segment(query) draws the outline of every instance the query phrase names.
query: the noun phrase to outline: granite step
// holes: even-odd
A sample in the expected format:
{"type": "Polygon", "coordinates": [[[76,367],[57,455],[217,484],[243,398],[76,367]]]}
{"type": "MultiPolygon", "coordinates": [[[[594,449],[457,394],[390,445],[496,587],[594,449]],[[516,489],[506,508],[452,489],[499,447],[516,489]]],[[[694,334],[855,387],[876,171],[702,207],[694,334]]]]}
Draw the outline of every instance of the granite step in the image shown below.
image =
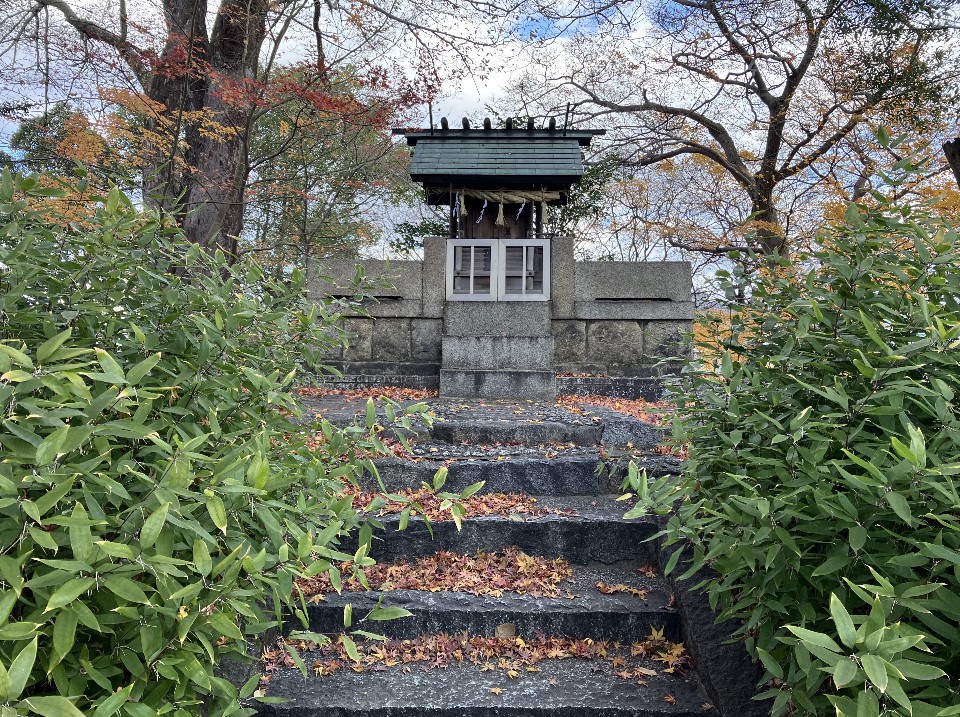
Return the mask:
{"type": "Polygon", "coordinates": [[[646,541],[660,530],[657,521],[652,518],[625,520],[624,513],[632,506],[609,495],[595,496],[541,496],[535,505],[546,514],[534,516],[520,514],[483,516],[464,519],[459,531],[453,521],[431,521],[429,527],[421,517],[411,517],[405,530],[399,530],[399,515],[386,515],[377,519],[384,529],[376,533],[371,555],[381,562],[397,562],[431,555],[442,549],[469,555],[483,550],[491,553],[514,545],[530,555],[564,558],[575,564],[599,563],[608,565],[623,561],[655,563],[658,558],[655,543],[646,541]]]}
{"type": "Polygon", "coordinates": [[[483,416],[451,416],[434,422],[429,434],[433,439],[449,443],[489,444],[514,442],[529,445],[538,445],[548,443],[571,443],[582,446],[594,446],[600,443],[601,427],[593,421],[576,423],[544,417],[525,417],[521,414],[512,417],[508,416],[487,417],[483,416]]]}
{"type": "MultiPolygon", "coordinates": [[[[393,667],[379,671],[342,669],[331,675],[319,677],[288,668],[275,672],[266,688],[267,696],[290,699],[282,704],[259,705],[258,714],[264,717],[707,717],[717,714],[695,675],[664,674],[661,663],[646,660],[628,663],[628,668],[643,667],[653,674],[642,673],[643,679],[622,679],[608,660],[574,658],[559,660],[545,660],[537,664],[537,672],[520,671],[514,680],[501,669],[487,670],[470,663],[426,671],[393,667]]],[[[314,661],[311,653],[302,655],[308,668],[314,661]]]]}
{"type": "Polygon", "coordinates": [[[514,625],[517,637],[530,638],[537,634],[573,638],[585,637],[629,643],[643,639],[654,629],[661,630],[668,640],[680,642],[680,624],[669,587],[662,578],[643,576],[635,563],[614,565],[573,565],[571,578],[559,584],[557,597],[532,596],[506,591],[499,595],[420,590],[406,590],[330,593],[308,599],[309,630],[319,633],[334,633],[343,629],[344,606],[351,605],[354,624],[358,624],[375,606],[403,608],[413,613],[411,617],[373,624],[368,629],[392,638],[409,639],[425,633],[457,633],[465,631],[472,635],[493,637],[498,627],[506,623],[514,625]],[[608,591],[615,585],[642,590],[643,597],[627,592],[601,592],[598,583],[608,591]]]}
{"type": "MultiPolygon", "coordinates": [[[[608,491],[606,482],[601,480],[601,458],[598,450],[569,444],[531,446],[465,445],[431,441],[413,444],[410,458],[387,457],[374,461],[381,482],[388,491],[419,488],[423,482],[431,485],[433,477],[442,466],[448,469],[444,490],[459,492],[478,482],[484,482],[483,493],[525,493],[529,495],[595,495],[608,491]]],[[[374,476],[366,476],[364,488],[376,490],[380,485],[374,476]]]]}
{"type": "MultiPolygon", "coordinates": [[[[401,433],[414,440],[432,440],[454,444],[478,444],[513,443],[533,446],[551,443],[573,443],[580,446],[595,446],[599,444],[604,428],[601,417],[572,412],[550,401],[518,400],[516,395],[512,400],[485,400],[427,399],[433,426],[417,422],[409,429],[397,430],[390,427],[383,405],[377,405],[377,421],[388,428],[387,434],[401,433]]],[[[300,403],[304,411],[304,421],[325,419],[338,426],[362,425],[366,408],[366,401],[362,399],[345,399],[300,397],[300,403]]],[[[409,406],[416,402],[409,400],[401,402],[401,406],[409,406]]]]}

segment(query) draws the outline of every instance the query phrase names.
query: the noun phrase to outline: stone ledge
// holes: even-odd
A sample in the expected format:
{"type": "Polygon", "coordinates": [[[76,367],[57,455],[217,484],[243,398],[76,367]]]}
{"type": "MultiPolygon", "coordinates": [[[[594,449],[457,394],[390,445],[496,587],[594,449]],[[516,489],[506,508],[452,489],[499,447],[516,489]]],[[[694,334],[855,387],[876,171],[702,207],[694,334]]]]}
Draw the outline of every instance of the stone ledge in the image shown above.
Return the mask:
{"type": "Polygon", "coordinates": [[[499,399],[525,399],[552,400],[556,395],[556,380],[554,371],[485,370],[451,369],[440,369],[440,397],[499,399]]]}
{"type": "Polygon", "coordinates": [[[641,399],[649,401],[657,401],[662,400],[665,394],[663,381],[657,378],[644,376],[636,377],[573,377],[557,376],[557,393],[563,395],[595,395],[629,399],[641,399]]]}
{"type": "Polygon", "coordinates": [[[674,320],[686,322],[692,321],[694,314],[694,303],[689,301],[613,300],[579,300],[574,303],[573,318],[585,320],[674,320]]]}

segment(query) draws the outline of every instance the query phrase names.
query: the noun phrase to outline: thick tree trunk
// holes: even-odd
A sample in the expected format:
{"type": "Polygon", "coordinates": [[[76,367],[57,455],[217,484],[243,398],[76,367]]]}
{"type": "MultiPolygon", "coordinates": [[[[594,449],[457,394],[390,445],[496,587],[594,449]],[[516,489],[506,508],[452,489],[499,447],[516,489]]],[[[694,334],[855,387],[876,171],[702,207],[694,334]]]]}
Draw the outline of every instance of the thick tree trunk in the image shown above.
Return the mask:
{"type": "Polygon", "coordinates": [[[943,146],[943,150],[956,179],[959,187],[960,185],[960,138],[946,142],[943,146]]]}
{"type": "Polygon", "coordinates": [[[209,132],[210,127],[191,126],[188,136],[187,163],[191,169],[182,206],[184,213],[183,229],[189,239],[210,250],[221,249],[234,261],[237,256],[237,242],[243,226],[244,190],[247,177],[248,126],[253,108],[248,99],[253,94],[247,83],[254,78],[260,50],[265,36],[266,0],[222,0],[209,43],[209,71],[204,106],[207,115],[222,131],[209,132]]]}
{"type": "Polygon", "coordinates": [[[158,146],[148,145],[144,148],[143,190],[145,198],[155,206],[182,218],[180,203],[184,190],[183,157],[179,157],[179,138],[187,131],[184,119],[203,107],[207,88],[207,74],[202,69],[206,64],[209,50],[206,26],[207,0],[165,0],[164,7],[166,37],[163,51],[157,60],[148,85],[144,89],[149,99],[158,105],[159,116],[148,114],[146,128],[148,132],[168,137],[168,141],[158,146]]]}
{"type": "Polygon", "coordinates": [[[786,241],[780,218],[773,199],[773,187],[758,187],[751,195],[751,217],[755,233],[757,249],[764,255],[778,254],[785,257],[787,251],[786,241]]]}

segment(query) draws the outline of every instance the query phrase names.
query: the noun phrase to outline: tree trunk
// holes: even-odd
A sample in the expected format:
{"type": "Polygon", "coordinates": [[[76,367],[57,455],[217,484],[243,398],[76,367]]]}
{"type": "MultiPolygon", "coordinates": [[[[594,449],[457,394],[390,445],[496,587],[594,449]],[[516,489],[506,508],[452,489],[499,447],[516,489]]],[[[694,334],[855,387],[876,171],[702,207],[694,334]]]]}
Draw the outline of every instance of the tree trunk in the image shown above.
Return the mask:
{"type": "Polygon", "coordinates": [[[156,63],[145,91],[148,98],[158,105],[159,117],[148,112],[146,126],[148,132],[169,136],[166,145],[144,147],[143,191],[147,202],[183,219],[179,201],[185,189],[183,169],[178,163],[179,140],[186,129],[183,118],[203,108],[207,87],[206,72],[197,70],[207,62],[209,47],[206,25],[207,0],[165,0],[166,38],[164,48],[156,63]]]}
{"type": "Polygon", "coordinates": [[[209,250],[222,249],[233,262],[237,256],[237,242],[243,226],[244,190],[247,177],[248,127],[253,109],[249,98],[254,94],[249,82],[254,78],[261,46],[264,40],[268,0],[224,0],[220,6],[209,44],[209,79],[205,94],[204,109],[219,131],[193,123],[188,132],[187,162],[192,171],[188,179],[182,208],[185,214],[183,228],[188,238],[209,250]]]}
{"type": "Polygon", "coordinates": [[[786,256],[787,248],[783,229],[778,212],[772,197],[773,187],[758,187],[751,195],[752,204],[751,211],[751,218],[755,233],[757,247],[760,253],[769,256],[775,254],[786,256]]]}
{"type": "Polygon", "coordinates": [[[959,187],[960,185],[960,138],[943,143],[943,150],[956,179],[959,187]]]}

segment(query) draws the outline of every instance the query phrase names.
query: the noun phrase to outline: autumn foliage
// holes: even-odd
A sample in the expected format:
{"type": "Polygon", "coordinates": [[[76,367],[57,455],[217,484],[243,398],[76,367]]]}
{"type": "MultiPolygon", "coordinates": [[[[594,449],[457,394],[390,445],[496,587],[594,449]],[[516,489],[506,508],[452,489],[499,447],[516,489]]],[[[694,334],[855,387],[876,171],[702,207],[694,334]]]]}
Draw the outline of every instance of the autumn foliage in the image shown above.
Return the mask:
{"type": "MultiPolygon", "coordinates": [[[[339,572],[352,575],[342,583],[342,589],[350,591],[364,590],[389,591],[394,590],[451,591],[482,595],[500,596],[506,591],[538,597],[556,597],[560,595],[561,584],[573,574],[568,562],[562,558],[551,559],[528,555],[518,548],[512,547],[496,552],[479,552],[473,555],[463,555],[447,551],[441,551],[416,561],[393,564],[378,564],[363,569],[365,585],[349,563],[340,564],[339,572]]],[[[328,575],[322,574],[313,578],[299,580],[298,585],[305,595],[321,598],[335,589],[328,575]]]]}

